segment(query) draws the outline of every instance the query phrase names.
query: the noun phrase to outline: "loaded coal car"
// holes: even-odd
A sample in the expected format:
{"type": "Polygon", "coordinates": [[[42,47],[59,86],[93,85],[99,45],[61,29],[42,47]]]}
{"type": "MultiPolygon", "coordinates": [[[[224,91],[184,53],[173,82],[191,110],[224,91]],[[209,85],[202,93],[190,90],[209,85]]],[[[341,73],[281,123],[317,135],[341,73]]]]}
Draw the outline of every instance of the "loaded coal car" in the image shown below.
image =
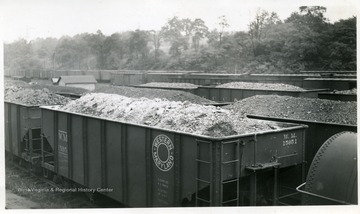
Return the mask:
{"type": "Polygon", "coordinates": [[[357,82],[356,78],[305,78],[303,84],[304,87],[309,88],[328,88],[331,90],[350,90],[357,87],[357,82]]]}
{"type": "Polygon", "coordinates": [[[143,84],[146,83],[146,76],[147,78],[145,71],[136,71],[126,70],[124,71],[120,71],[112,72],[111,75],[111,79],[110,81],[112,85],[122,86],[133,85],[143,84]]]}
{"type": "MultiPolygon", "coordinates": [[[[150,100],[143,98],[135,100],[117,95],[105,94],[88,94],[63,106],[41,107],[42,119],[42,143],[51,145],[48,151],[43,150],[43,167],[46,175],[85,188],[94,189],[130,207],[223,206],[280,204],[282,198],[288,197],[279,188],[287,184],[279,182],[289,168],[295,168],[303,172],[305,132],[306,126],[286,123],[276,123],[257,120],[236,120],[237,116],[219,108],[186,103],[169,102],[161,108],[153,107],[166,101],[150,100]],[[204,133],[200,127],[206,120],[210,124],[204,133]],[[147,114],[148,109],[153,109],[157,114],[147,114]],[[227,120],[220,119],[225,113],[227,120]],[[207,113],[198,112],[199,107],[207,113]],[[152,123],[161,124],[151,127],[152,123]],[[229,131],[228,126],[235,129],[229,131]],[[233,123],[238,126],[229,125],[233,123]]],[[[296,179],[298,184],[305,180],[304,174],[296,179]]],[[[297,194],[294,187],[292,194],[297,194]]]]}
{"type": "Polygon", "coordinates": [[[335,100],[344,101],[357,101],[357,90],[358,89],[354,88],[350,90],[343,90],[341,91],[335,90],[331,92],[322,92],[318,94],[318,98],[323,99],[335,100]]]}
{"type": "Polygon", "coordinates": [[[234,109],[234,111],[241,111],[246,113],[247,117],[257,119],[290,123],[303,124],[309,127],[306,132],[305,153],[306,153],[307,169],[318,151],[318,150],[325,141],[333,135],[345,131],[357,132],[357,127],[356,112],[357,106],[356,102],[346,102],[320,99],[284,96],[268,95],[264,95],[260,96],[255,96],[239,101],[232,106],[228,107],[234,109]]]}
{"type": "Polygon", "coordinates": [[[328,89],[314,89],[308,90],[297,86],[285,84],[277,83],[266,83],[244,82],[232,82],[216,86],[217,87],[203,86],[196,85],[189,83],[176,83],[154,82],[150,82],[150,83],[134,86],[131,87],[146,88],[152,88],[172,90],[179,90],[195,94],[195,95],[217,102],[233,102],[237,100],[241,100],[251,96],[260,95],[270,95],[274,94],[278,95],[298,97],[318,97],[318,93],[328,91],[328,89]]]}
{"type": "Polygon", "coordinates": [[[188,73],[178,77],[170,77],[170,82],[177,83],[190,83],[205,86],[217,85],[234,81],[239,81],[244,80],[249,77],[247,73],[239,74],[218,73],[209,73],[191,72],[193,73],[188,73]]]}
{"type": "Polygon", "coordinates": [[[5,151],[12,155],[23,159],[33,164],[39,163],[41,156],[41,141],[40,134],[41,130],[40,117],[40,110],[38,106],[34,106],[11,102],[5,102],[5,151]]]}
{"type": "Polygon", "coordinates": [[[304,87],[304,79],[306,78],[310,78],[321,77],[321,75],[320,74],[308,73],[301,73],[299,74],[251,74],[247,77],[246,81],[254,82],[267,83],[280,83],[294,85],[301,87],[304,87]]]}
{"type": "Polygon", "coordinates": [[[48,105],[63,104],[69,101],[69,99],[53,93],[46,89],[34,89],[11,86],[5,88],[5,100],[4,104],[5,112],[5,149],[7,156],[25,163],[31,170],[35,170],[40,164],[42,151],[41,136],[40,138],[41,130],[41,115],[39,105],[48,105]]]}
{"type": "MultiPolygon", "coordinates": [[[[300,98],[285,96],[258,96],[249,98],[236,103],[230,107],[246,113],[249,118],[291,123],[303,124],[308,126],[305,137],[305,153],[307,182],[297,188],[303,195],[302,203],[305,205],[328,205],[357,204],[357,139],[356,111],[357,107],[356,102],[345,102],[329,100],[300,98]]],[[[293,173],[288,175],[292,177],[293,173]]]]}
{"type": "Polygon", "coordinates": [[[237,100],[241,100],[251,96],[260,95],[279,95],[283,96],[304,97],[317,97],[319,92],[329,91],[326,89],[305,89],[294,85],[279,83],[269,83],[247,82],[231,82],[225,84],[219,85],[215,87],[198,87],[196,91],[196,95],[209,99],[220,102],[233,102],[237,100]]]}

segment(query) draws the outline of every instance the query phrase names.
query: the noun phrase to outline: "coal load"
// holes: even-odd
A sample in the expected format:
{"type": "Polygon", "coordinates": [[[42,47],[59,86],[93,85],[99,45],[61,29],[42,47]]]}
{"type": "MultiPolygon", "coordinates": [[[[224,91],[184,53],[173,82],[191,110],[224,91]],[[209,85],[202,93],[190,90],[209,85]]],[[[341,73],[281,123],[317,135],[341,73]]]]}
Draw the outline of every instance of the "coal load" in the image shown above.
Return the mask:
{"type": "Polygon", "coordinates": [[[340,124],[355,125],[357,124],[357,102],[349,102],[320,99],[297,97],[270,95],[257,95],[239,101],[224,108],[231,110],[240,114],[251,114],[289,119],[306,120],[318,122],[336,123],[340,124]]]}
{"type": "Polygon", "coordinates": [[[145,97],[143,98],[153,99],[157,98],[164,99],[171,101],[177,101],[186,102],[186,101],[197,104],[205,104],[214,103],[214,101],[209,100],[190,93],[176,90],[171,90],[144,88],[138,88],[122,86],[114,86],[98,85],[96,89],[91,93],[103,93],[116,94],[128,97],[135,98],[140,98],[145,97]]]}
{"type": "Polygon", "coordinates": [[[140,86],[153,87],[170,88],[188,89],[194,89],[198,88],[198,85],[193,84],[189,83],[176,83],[158,82],[151,82],[149,83],[143,84],[140,86]]]}
{"type": "Polygon", "coordinates": [[[333,93],[338,94],[343,94],[356,95],[357,94],[357,90],[358,89],[354,88],[350,90],[335,91],[333,91],[333,93]]]}
{"type": "Polygon", "coordinates": [[[72,87],[63,86],[51,85],[33,85],[29,88],[36,89],[47,89],[55,93],[62,94],[70,94],[81,95],[89,91],[87,89],[72,87]]]}
{"type": "Polygon", "coordinates": [[[306,90],[300,87],[288,84],[278,83],[266,83],[246,82],[231,82],[229,83],[228,83],[216,86],[216,87],[221,88],[226,88],[245,89],[252,89],[271,90],[275,90],[294,91],[304,91],[306,90]]]}
{"type": "Polygon", "coordinates": [[[46,84],[41,84],[33,83],[33,82],[29,84],[29,83],[19,80],[6,79],[4,82],[5,89],[12,86],[16,86],[18,87],[34,89],[34,90],[39,89],[39,90],[43,89],[47,89],[52,92],[54,93],[63,94],[70,94],[81,95],[89,91],[87,90],[82,88],[72,87],[62,86],[46,84]]]}
{"type": "Polygon", "coordinates": [[[65,104],[70,101],[70,99],[53,93],[51,92],[47,89],[46,88],[42,89],[33,89],[25,87],[13,86],[7,86],[5,89],[4,101],[8,102],[12,102],[21,104],[34,106],[47,105],[61,105],[65,104]]]}
{"type": "Polygon", "coordinates": [[[207,106],[196,104],[189,102],[171,101],[163,99],[131,98],[115,94],[95,93],[91,93],[85,95],[78,99],[70,102],[63,106],[58,106],[53,108],[70,112],[79,113],[113,120],[150,126],[189,133],[216,137],[220,137],[276,129],[280,128],[276,123],[249,119],[244,116],[239,114],[235,115],[232,111],[212,106],[207,106]]]}

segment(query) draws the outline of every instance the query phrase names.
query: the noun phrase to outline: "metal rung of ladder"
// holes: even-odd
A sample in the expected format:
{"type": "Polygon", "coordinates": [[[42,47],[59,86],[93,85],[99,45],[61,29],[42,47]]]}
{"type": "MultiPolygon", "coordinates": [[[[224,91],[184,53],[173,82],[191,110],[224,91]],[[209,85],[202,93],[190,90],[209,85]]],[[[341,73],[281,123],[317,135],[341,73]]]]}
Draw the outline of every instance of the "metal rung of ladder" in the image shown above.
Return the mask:
{"type": "Polygon", "coordinates": [[[196,197],[196,199],[210,204],[211,202],[211,201],[198,197],[196,197]]]}
{"type": "Polygon", "coordinates": [[[41,138],[35,138],[31,139],[25,138],[24,141],[31,141],[29,140],[36,141],[41,141],[41,138]]]}
{"type": "Polygon", "coordinates": [[[196,180],[201,182],[211,184],[211,182],[209,181],[204,180],[197,178],[196,179],[196,180]]]}
{"type": "Polygon", "coordinates": [[[290,193],[286,195],[280,196],[279,195],[278,199],[281,199],[289,197],[296,195],[300,195],[299,194],[298,192],[293,192],[295,193],[290,193]]]}
{"type": "Polygon", "coordinates": [[[223,184],[235,182],[239,179],[236,178],[234,179],[227,180],[222,182],[223,184]]]}
{"type": "Polygon", "coordinates": [[[211,162],[198,159],[195,160],[198,162],[210,164],[211,162]]]}
{"type": "Polygon", "coordinates": [[[236,159],[235,160],[227,161],[222,163],[222,164],[226,164],[238,162],[240,160],[236,159]]]}
{"type": "Polygon", "coordinates": [[[225,201],[223,201],[222,204],[224,204],[236,201],[237,203],[238,198],[234,198],[236,199],[232,199],[225,201]]]}

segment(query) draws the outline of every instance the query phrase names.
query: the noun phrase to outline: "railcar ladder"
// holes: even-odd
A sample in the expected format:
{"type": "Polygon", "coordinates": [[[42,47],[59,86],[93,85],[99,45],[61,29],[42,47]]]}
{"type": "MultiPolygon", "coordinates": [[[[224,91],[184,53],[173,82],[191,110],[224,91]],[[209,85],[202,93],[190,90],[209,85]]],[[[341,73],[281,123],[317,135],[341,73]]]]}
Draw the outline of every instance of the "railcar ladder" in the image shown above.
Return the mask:
{"type": "Polygon", "coordinates": [[[196,185],[195,206],[222,206],[239,205],[239,198],[240,172],[241,168],[240,163],[241,158],[240,147],[240,142],[239,140],[224,142],[213,142],[200,140],[196,140],[197,144],[196,165],[196,185]],[[227,147],[227,149],[223,148],[227,147]]]}
{"type": "Polygon", "coordinates": [[[196,186],[195,205],[198,206],[203,205],[208,206],[212,205],[213,201],[213,196],[212,192],[213,188],[213,181],[212,183],[213,174],[212,170],[213,170],[212,144],[210,141],[196,140],[197,144],[196,165],[196,186]],[[207,173],[208,177],[204,177],[207,173]]]}
{"type": "Polygon", "coordinates": [[[26,134],[23,140],[24,140],[25,145],[24,146],[24,152],[22,155],[24,159],[32,164],[36,164],[35,163],[41,156],[41,137],[35,137],[34,134],[35,136],[34,132],[39,132],[40,134],[41,128],[37,127],[35,128],[24,128],[24,130],[26,134]]]}
{"type": "MultiPolygon", "coordinates": [[[[240,141],[238,140],[234,140],[236,141],[221,142],[221,163],[220,170],[221,168],[220,176],[221,180],[220,191],[220,198],[221,206],[234,205],[236,206],[239,205],[239,194],[240,176],[240,172],[241,168],[240,164],[240,141]],[[233,146],[234,143],[236,148],[232,151],[234,152],[233,159],[231,159],[223,160],[226,155],[225,153],[224,155],[224,147],[227,146],[233,146]],[[226,167],[231,165],[234,164],[236,165],[232,167],[234,168],[233,173],[233,174],[230,179],[224,177],[224,171],[226,167]],[[235,194],[230,193],[226,194],[228,192],[223,190],[226,185],[231,185],[231,187],[232,187],[236,186],[236,190],[235,194]]],[[[230,189],[233,190],[233,188],[230,189]]]]}

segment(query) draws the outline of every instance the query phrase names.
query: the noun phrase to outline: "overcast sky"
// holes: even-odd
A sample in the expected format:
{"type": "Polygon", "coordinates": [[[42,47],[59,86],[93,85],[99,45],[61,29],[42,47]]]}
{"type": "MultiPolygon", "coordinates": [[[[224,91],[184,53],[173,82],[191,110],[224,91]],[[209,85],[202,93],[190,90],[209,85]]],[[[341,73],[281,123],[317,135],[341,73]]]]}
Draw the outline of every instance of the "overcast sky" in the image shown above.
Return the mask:
{"type": "Polygon", "coordinates": [[[170,18],[177,15],[181,18],[200,18],[204,20],[207,26],[211,29],[218,27],[218,16],[225,15],[230,25],[229,31],[247,30],[248,23],[252,20],[257,9],[261,8],[270,12],[275,11],[282,20],[290,16],[292,12],[298,11],[299,6],[308,5],[319,5],[327,7],[327,11],[325,15],[331,22],[351,17],[357,14],[358,6],[355,0],[341,0],[313,1],[303,0],[299,1],[283,0],[0,0],[0,15],[2,39],[6,42],[11,42],[19,38],[23,38],[30,40],[40,37],[54,37],[58,38],[64,35],[72,36],[76,34],[85,32],[94,33],[99,29],[106,35],[110,35],[115,32],[138,29],[145,30],[159,30],[166,22],[170,18]]]}

